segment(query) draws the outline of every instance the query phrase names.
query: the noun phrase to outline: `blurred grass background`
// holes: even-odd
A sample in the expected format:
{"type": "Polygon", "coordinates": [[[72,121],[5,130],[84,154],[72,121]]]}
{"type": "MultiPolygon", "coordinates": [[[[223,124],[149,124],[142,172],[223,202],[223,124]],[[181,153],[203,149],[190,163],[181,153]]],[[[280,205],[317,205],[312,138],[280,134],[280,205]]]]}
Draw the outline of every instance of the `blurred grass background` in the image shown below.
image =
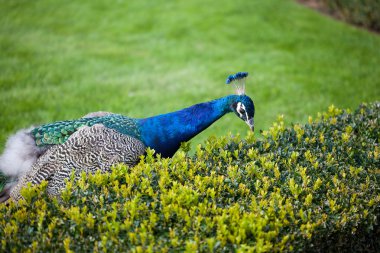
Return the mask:
{"type": "MultiPolygon", "coordinates": [[[[224,83],[227,76],[238,71],[248,71],[247,93],[256,103],[256,129],[266,129],[280,114],[284,114],[287,122],[305,122],[307,117],[325,109],[331,104],[344,108],[355,108],[362,102],[380,100],[380,36],[348,25],[318,13],[290,0],[277,0],[163,1],[82,0],[78,1],[48,0],[0,0],[0,151],[4,146],[6,138],[17,129],[53,121],[78,118],[89,112],[103,110],[140,118],[168,112],[233,93],[232,89],[224,83]]],[[[211,135],[224,135],[228,132],[246,134],[247,126],[230,113],[193,140],[193,146],[211,135]]]]}

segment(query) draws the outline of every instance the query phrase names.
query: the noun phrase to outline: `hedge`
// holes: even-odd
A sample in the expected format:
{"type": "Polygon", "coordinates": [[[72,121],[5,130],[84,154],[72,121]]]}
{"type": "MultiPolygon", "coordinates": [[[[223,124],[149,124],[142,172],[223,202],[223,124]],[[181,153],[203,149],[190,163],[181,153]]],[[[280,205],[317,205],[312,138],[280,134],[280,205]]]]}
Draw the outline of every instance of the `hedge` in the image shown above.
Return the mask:
{"type": "Polygon", "coordinates": [[[235,136],[218,138],[212,137],[203,145],[199,145],[193,155],[189,155],[189,144],[184,144],[179,152],[171,159],[164,159],[154,155],[154,150],[148,150],[147,154],[135,168],[129,168],[123,165],[114,166],[109,174],[96,173],[92,175],[79,174],[79,178],[73,173],[60,199],[49,199],[44,191],[47,183],[23,189],[24,201],[0,205],[0,229],[1,251],[8,252],[170,252],[186,251],[191,252],[374,252],[380,248],[379,210],[380,196],[379,186],[380,172],[379,124],[380,102],[367,105],[362,105],[354,112],[338,109],[332,106],[324,113],[313,119],[309,116],[309,123],[304,125],[296,124],[286,128],[281,117],[258,140],[251,133],[245,139],[235,136]]]}
{"type": "Polygon", "coordinates": [[[380,32],[380,0],[319,0],[334,14],[340,18],[351,23],[362,26],[380,32]]]}

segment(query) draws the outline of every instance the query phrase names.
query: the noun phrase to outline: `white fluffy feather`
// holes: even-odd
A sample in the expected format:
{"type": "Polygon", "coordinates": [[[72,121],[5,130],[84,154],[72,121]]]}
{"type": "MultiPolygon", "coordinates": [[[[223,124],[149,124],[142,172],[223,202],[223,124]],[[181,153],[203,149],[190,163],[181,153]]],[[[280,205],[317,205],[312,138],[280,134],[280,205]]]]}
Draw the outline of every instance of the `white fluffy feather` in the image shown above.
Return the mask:
{"type": "Polygon", "coordinates": [[[18,178],[30,169],[40,155],[46,151],[46,149],[43,149],[36,146],[33,138],[30,134],[30,131],[34,128],[32,127],[28,129],[23,129],[19,130],[16,134],[12,135],[7,141],[4,152],[0,157],[0,171],[7,176],[14,178],[18,178]]]}

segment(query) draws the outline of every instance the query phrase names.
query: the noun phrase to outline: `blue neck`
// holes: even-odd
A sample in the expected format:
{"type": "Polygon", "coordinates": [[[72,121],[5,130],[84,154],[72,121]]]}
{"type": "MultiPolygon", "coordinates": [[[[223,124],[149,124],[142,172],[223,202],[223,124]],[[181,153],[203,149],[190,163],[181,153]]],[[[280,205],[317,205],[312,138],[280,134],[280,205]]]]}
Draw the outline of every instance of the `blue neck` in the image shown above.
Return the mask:
{"type": "Polygon", "coordinates": [[[141,132],[142,139],[145,145],[153,149],[154,149],[164,157],[171,157],[177,151],[180,146],[181,142],[186,142],[204,130],[225,114],[232,111],[231,105],[238,95],[230,95],[209,102],[197,104],[187,108],[174,112],[138,120],[138,124],[141,132]]]}

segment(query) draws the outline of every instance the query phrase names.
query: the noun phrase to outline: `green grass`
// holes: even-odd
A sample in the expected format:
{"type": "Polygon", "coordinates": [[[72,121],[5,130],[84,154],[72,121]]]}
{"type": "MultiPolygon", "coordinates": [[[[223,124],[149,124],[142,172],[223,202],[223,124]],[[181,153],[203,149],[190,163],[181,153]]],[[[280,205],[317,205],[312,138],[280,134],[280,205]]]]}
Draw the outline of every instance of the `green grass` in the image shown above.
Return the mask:
{"type": "MultiPolygon", "coordinates": [[[[192,1],[111,1],[89,0],[76,1],[44,0],[36,1],[0,0],[0,151],[3,147],[7,136],[16,130],[30,125],[80,117],[88,112],[102,110],[120,113],[133,117],[146,117],[179,109],[198,103],[226,95],[233,92],[224,82],[227,75],[239,71],[249,71],[247,93],[256,103],[256,129],[266,129],[278,114],[284,114],[287,122],[305,122],[308,115],[315,115],[332,103],[342,108],[354,108],[362,102],[380,100],[380,36],[334,20],[288,0],[254,1],[250,0],[192,1]]],[[[224,135],[230,131],[234,133],[246,133],[247,126],[232,114],[226,116],[192,141],[197,144],[211,135],[224,135]]]]}

